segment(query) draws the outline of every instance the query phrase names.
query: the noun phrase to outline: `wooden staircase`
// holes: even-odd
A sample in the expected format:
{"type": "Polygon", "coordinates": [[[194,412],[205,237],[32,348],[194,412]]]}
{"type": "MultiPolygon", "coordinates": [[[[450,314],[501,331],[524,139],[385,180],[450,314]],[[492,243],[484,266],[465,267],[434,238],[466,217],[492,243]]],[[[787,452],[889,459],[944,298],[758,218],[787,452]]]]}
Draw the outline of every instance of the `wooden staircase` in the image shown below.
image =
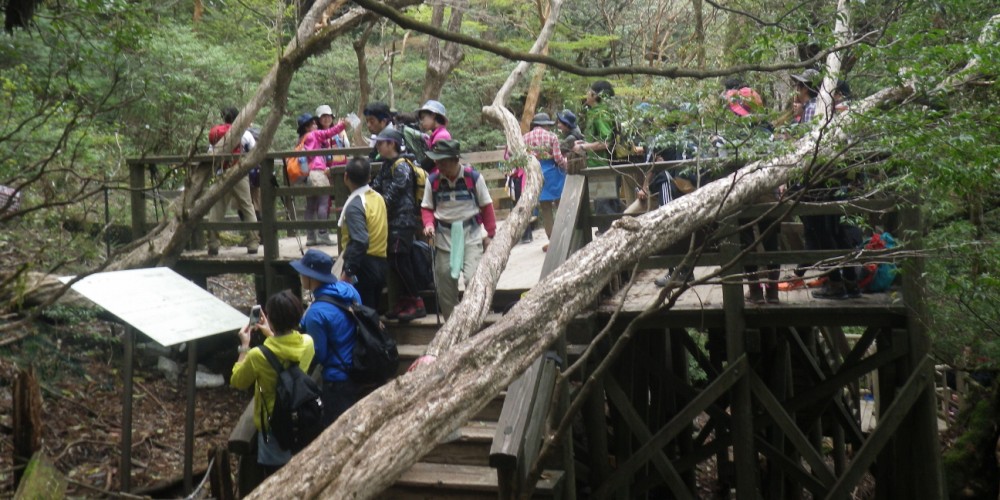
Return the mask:
{"type": "MultiPolygon", "coordinates": [[[[506,395],[505,390],[466,423],[401,476],[394,485],[383,493],[379,498],[390,499],[493,499],[500,498],[500,488],[496,469],[490,466],[490,453],[506,395]]],[[[400,356],[400,373],[404,373],[414,360],[422,354],[439,327],[433,315],[404,325],[392,322],[390,329],[396,337],[400,356]]],[[[537,485],[534,496],[540,498],[560,498],[563,471],[546,471],[537,485]]],[[[487,318],[487,324],[491,323],[493,318],[487,318]]]]}

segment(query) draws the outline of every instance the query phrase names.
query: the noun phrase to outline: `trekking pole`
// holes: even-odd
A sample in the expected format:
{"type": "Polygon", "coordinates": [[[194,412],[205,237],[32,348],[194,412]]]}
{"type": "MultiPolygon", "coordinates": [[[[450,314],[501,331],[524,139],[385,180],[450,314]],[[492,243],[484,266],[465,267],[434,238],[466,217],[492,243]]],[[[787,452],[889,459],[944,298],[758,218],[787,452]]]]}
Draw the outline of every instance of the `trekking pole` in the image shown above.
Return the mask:
{"type": "Polygon", "coordinates": [[[441,326],[441,313],[437,279],[435,269],[436,271],[436,257],[437,251],[432,238],[430,240],[430,245],[432,252],[432,280],[434,285],[435,305],[436,325],[441,326]]]}
{"type": "MultiPolygon", "coordinates": [[[[290,203],[291,196],[282,196],[281,199],[286,211],[286,217],[290,217],[291,220],[297,221],[297,215],[293,198],[290,203]]],[[[301,237],[298,230],[295,230],[294,234],[300,251],[300,255],[304,256],[305,251],[301,241],[301,237]]],[[[282,173],[286,183],[286,186],[291,187],[291,185],[287,169],[283,163],[282,173]]],[[[277,180],[272,175],[272,179],[277,187],[277,180]]]]}

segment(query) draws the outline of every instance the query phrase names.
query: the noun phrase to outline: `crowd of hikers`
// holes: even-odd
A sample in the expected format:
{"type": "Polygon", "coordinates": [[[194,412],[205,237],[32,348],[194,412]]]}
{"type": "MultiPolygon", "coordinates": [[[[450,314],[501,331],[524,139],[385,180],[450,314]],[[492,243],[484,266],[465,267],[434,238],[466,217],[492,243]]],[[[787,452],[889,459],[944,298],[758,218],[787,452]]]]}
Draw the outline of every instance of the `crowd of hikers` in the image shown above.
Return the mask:
{"type": "MultiPolygon", "coordinates": [[[[396,114],[385,103],[373,102],[364,107],[364,125],[370,134],[371,153],[366,157],[328,154],[350,146],[345,131],[357,117],[336,118],[330,106],[322,105],[296,119],[298,156],[285,160],[286,181],[291,185],[330,187],[332,167],[344,166],[343,181],[350,191],[338,218],[338,263],[326,252],[312,247],[291,264],[314,301],[306,310],[296,295],[287,290],[270,298],[258,318],[240,332],[239,358],[233,369],[231,385],[241,388],[254,387],[254,418],[258,431],[258,463],[270,473],[357,401],[367,387],[358,379],[359,365],[373,361],[358,359],[356,344],[378,342],[378,315],[383,289],[388,285],[391,301],[382,316],[405,323],[428,315],[421,292],[434,288],[440,312],[448,319],[459,300],[459,279],[470,280],[496,232],[496,217],[489,188],[480,172],[462,162],[463,146],[448,129],[448,114],[444,104],[430,99],[413,114],[396,114]],[[312,430],[289,429],[285,396],[310,370],[318,374],[313,407],[301,407],[293,420],[317,422],[312,430]],[[263,332],[263,344],[250,349],[251,332],[263,332]]],[[[789,130],[815,120],[821,75],[813,69],[791,76],[794,92],[787,114],[768,122],[763,99],[755,89],[736,78],[724,81],[720,109],[742,127],[729,128],[730,137],[715,133],[704,145],[690,136],[681,118],[654,125],[651,120],[639,121],[647,137],[630,138],[612,103],[616,92],[608,81],[594,81],[589,87],[579,109],[535,114],[524,136],[527,152],[540,162],[543,181],[537,209],[546,235],[550,238],[565,179],[575,166],[605,167],[620,163],[672,161],[731,154],[740,147],[788,138],[789,130]]],[[[746,267],[747,302],[757,304],[779,303],[779,292],[814,285],[813,298],[839,300],[859,297],[863,291],[884,291],[895,277],[892,267],[836,265],[820,266],[805,263],[783,278],[777,265],[746,267]]],[[[636,214],[622,204],[624,190],[633,189],[636,204],[647,209],[690,193],[719,174],[710,170],[687,166],[661,170],[638,181],[627,175],[595,176],[589,185],[597,214],[636,214]]],[[[868,242],[839,215],[802,215],[804,245],[808,249],[888,248],[895,244],[889,233],[875,234],[868,242]]],[[[756,201],[769,203],[792,195],[807,201],[833,201],[850,196],[859,179],[836,169],[821,176],[803,178],[756,201]]],[[[259,200],[252,194],[259,185],[260,173],[251,172],[212,210],[212,220],[220,220],[229,204],[236,204],[242,219],[255,221],[259,215],[259,200]]],[[[780,220],[740,218],[742,243],[753,251],[777,251],[780,220]]],[[[329,195],[307,196],[305,220],[327,220],[333,206],[329,195]]],[[[506,158],[512,168],[506,182],[517,200],[524,185],[524,158],[512,157],[509,151],[506,158]]],[[[693,280],[694,268],[682,265],[654,281],[659,286],[693,280]]],[[[209,140],[216,145],[236,118],[236,109],[223,109],[224,123],[211,129],[209,140]]],[[[845,81],[837,84],[831,114],[847,109],[850,91],[845,81]]],[[[682,117],[688,110],[685,106],[659,107],[641,104],[637,111],[682,117]]],[[[306,246],[334,245],[326,230],[308,230],[306,246]]],[[[253,149],[257,135],[253,128],[243,134],[237,151],[253,149]]],[[[248,253],[256,253],[260,239],[253,233],[246,240],[248,253]]],[[[209,254],[218,254],[218,235],[210,235],[209,254]]],[[[365,383],[379,382],[390,373],[365,379],[365,383]]],[[[521,241],[531,241],[530,226],[521,241]]]]}

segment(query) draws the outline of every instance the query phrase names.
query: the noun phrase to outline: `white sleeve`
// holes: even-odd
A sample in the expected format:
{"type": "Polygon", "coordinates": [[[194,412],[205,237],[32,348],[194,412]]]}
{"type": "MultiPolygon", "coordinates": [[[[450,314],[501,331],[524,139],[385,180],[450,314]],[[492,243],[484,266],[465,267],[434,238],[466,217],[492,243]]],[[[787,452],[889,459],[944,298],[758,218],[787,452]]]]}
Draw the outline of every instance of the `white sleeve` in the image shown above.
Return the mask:
{"type": "Polygon", "coordinates": [[[248,130],[244,132],[241,140],[243,151],[247,152],[253,149],[256,145],[256,141],[253,136],[251,132],[248,130]]]}
{"type": "Polygon", "coordinates": [[[480,207],[482,207],[493,203],[490,193],[489,188],[486,183],[484,176],[480,174],[476,183],[476,192],[477,202],[480,207]]]}

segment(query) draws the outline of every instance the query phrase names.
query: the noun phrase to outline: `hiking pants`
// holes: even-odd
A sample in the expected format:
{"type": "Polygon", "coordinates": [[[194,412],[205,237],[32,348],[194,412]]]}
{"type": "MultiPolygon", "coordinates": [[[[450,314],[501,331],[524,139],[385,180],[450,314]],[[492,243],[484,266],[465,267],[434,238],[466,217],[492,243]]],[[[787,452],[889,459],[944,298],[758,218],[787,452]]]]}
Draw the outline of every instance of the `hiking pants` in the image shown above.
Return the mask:
{"type": "MultiPolygon", "coordinates": [[[[317,196],[306,196],[305,220],[310,221],[316,220],[323,221],[329,220],[331,195],[321,195],[317,196]]],[[[311,170],[307,184],[311,187],[326,187],[331,186],[325,170],[321,171],[317,171],[311,170]]],[[[307,231],[308,237],[314,239],[317,232],[314,228],[307,231]]],[[[321,236],[328,236],[328,229],[320,229],[317,233],[321,236]]]]}
{"type": "MultiPolygon", "coordinates": [[[[223,195],[220,201],[213,206],[209,215],[210,222],[223,222],[229,205],[234,205],[244,216],[240,218],[245,222],[258,222],[251,198],[249,180],[248,176],[243,176],[232,189],[223,195]]],[[[259,236],[257,230],[249,231],[248,248],[256,250],[259,244],[259,236]]],[[[219,231],[213,230],[209,232],[209,248],[220,248],[219,231]]]]}
{"type": "Polygon", "coordinates": [[[387,256],[390,269],[400,285],[399,293],[406,297],[417,297],[419,293],[416,279],[414,274],[411,254],[414,240],[413,231],[404,231],[396,232],[390,231],[387,252],[387,256]]]}
{"type": "MultiPolygon", "coordinates": [[[[451,278],[450,264],[451,252],[436,247],[435,253],[434,270],[437,288],[437,298],[440,304],[440,308],[445,318],[449,318],[459,299],[458,279],[451,278]]],[[[483,254],[483,249],[481,241],[465,244],[464,258],[461,275],[464,275],[466,287],[474,275],[483,254]]]]}
{"type": "Polygon", "coordinates": [[[386,282],[386,278],[388,271],[388,264],[386,258],[378,257],[370,255],[364,255],[362,259],[357,271],[357,282],[353,285],[360,295],[362,304],[372,308],[378,310],[382,292],[386,282]]]}

